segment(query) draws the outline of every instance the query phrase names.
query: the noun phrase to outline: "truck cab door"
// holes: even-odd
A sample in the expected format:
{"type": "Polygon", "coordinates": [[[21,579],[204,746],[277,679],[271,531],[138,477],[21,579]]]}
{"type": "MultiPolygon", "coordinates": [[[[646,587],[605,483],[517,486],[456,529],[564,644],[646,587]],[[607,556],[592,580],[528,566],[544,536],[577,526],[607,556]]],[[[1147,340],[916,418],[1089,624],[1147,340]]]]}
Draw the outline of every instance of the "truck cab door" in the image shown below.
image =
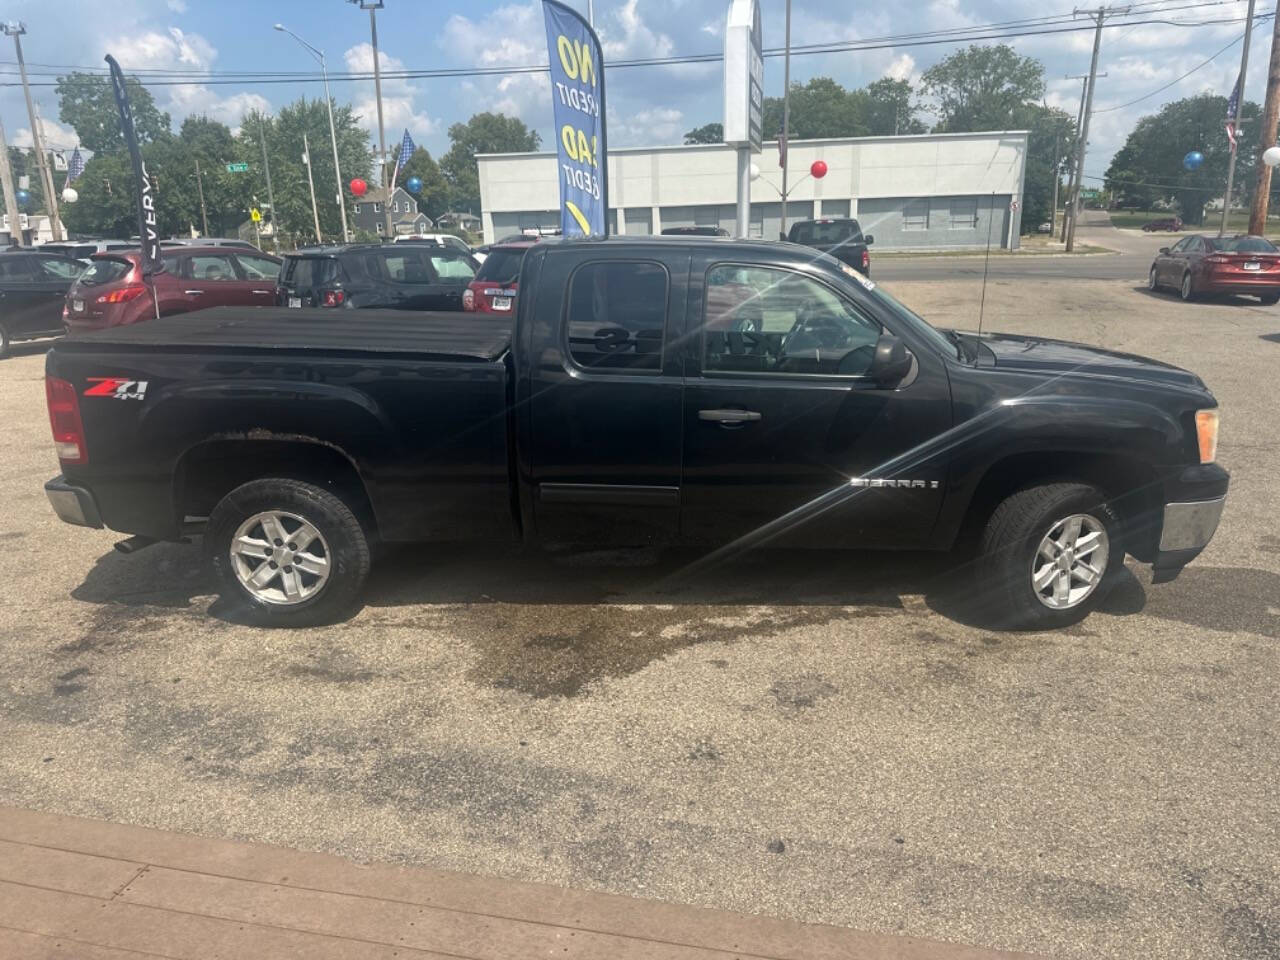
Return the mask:
{"type": "Polygon", "coordinates": [[[719,544],[753,537],[777,546],[836,547],[908,547],[925,545],[938,515],[947,482],[945,457],[900,472],[885,468],[891,461],[931,441],[951,427],[950,389],[943,362],[928,350],[916,349],[913,370],[897,388],[885,388],[867,376],[881,333],[894,333],[884,306],[839,287],[822,275],[762,264],[718,262],[709,255],[694,260],[690,284],[688,370],[684,400],[681,540],[719,544]]]}
{"type": "Polygon", "coordinates": [[[520,376],[517,397],[522,502],[540,540],[600,544],[643,544],[668,540],[677,534],[680,509],[682,377],[679,342],[684,329],[689,253],[659,245],[620,253],[604,245],[580,244],[528,255],[518,303],[516,358],[520,376]]]}

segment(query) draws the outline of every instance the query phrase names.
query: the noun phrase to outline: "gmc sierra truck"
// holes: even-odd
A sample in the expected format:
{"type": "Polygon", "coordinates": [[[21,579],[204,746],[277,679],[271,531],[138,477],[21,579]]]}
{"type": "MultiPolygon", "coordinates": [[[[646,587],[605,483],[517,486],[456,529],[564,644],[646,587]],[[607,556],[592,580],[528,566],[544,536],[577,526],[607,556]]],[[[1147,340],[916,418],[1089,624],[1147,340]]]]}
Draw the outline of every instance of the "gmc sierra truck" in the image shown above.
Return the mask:
{"type": "Polygon", "coordinates": [[[1195,374],[1152,360],[1049,339],[938,331],[847,264],[799,245],[698,237],[544,241],[525,254],[514,315],[220,308],[67,338],[47,356],[47,404],[63,473],[45,486],[55,511],[67,522],[132,534],[123,549],[201,534],[224,596],[268,624],[306,625],[343,617],[357,605],[375,541],[515,540],[589,544],[685,543],[737,550],[764,546],[969,550],[983,600],[1004,624],[1032,629],[1078,621],[1099,602],[1128,554],[1154,566],[1154,580],[1169,581],[1206,546],[1218,525],[1229,476],[1216,462],[1217,402],[1195,374]]]}

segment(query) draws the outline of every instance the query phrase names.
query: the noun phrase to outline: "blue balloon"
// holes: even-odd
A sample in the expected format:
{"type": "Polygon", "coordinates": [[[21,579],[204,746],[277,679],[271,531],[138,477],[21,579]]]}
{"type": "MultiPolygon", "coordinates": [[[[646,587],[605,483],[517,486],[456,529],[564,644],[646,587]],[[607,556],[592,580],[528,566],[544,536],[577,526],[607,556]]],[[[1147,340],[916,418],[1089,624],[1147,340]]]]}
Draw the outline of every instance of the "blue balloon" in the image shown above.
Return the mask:
{"type": "Polygon", "coordinates": [[[1184,156],[1183,161],[1184,168],[1189,171],[1193,171],[1199,168],[1204,161],[1204,155],[1198,151],[1190,151],[1184,156]]]}
{"type": "Polygon", "coordinates": [[[405,185],[407,190],[412,194],[416,195],[420,193],[423,185],[421,178],[417,176],[412,176],[407,179],[405,185]]]}
{"type": "Polygon", "coordinates": [[[29,191],[24,189],[19,189],[16,193],[15,199],[20,207],[24,207],[28,205],[31,199],[31,195],[29,191]]]}

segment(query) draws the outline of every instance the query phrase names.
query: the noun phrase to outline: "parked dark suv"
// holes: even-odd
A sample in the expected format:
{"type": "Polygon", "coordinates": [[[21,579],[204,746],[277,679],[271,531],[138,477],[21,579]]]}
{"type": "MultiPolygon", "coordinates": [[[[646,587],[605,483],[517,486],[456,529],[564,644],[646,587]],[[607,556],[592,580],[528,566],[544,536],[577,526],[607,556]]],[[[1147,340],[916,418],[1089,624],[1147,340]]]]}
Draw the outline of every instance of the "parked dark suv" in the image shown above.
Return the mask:
{"type": "Polygon", "coordinates": [[[302,249],[285,257],[277,288],[276,304],[289,307],[387,308],[413,310],[463,310],[463,294],[480,266],[475,258],[450,247],[423,244],[403,243],[382,245],[368,244],[302,249]]]}
{"type": "Polygon", "coordinates": [[[816,248],[832,255],[866,275],[870,276],[870,260],[868,247],[875,242],[871,234],[864,235],[857,220],[850,218],[824,218],[798,221],[792,225],[786,239],[792,242],[816,248]]]}
{"type": "Polygon", "coordinates": [[[0,359],[7,354],[12,341],[59,335],[63,332],[62,315],[66,293],[85,266],[82,262],[68,257],[22,248],[0,251],[0,359]]]}

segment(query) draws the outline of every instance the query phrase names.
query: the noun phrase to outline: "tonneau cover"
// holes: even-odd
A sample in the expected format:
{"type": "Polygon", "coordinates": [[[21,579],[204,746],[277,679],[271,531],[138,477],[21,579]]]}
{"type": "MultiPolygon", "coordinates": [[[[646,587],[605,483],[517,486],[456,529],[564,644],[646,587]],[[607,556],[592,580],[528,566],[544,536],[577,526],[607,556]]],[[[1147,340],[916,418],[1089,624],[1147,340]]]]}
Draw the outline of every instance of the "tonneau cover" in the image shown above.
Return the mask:
{"type": "Polygon", "coordinates": [[[260,307],[216,307],[68,337],[62,342],[73,349],[78,345],[90,349],[100,345],[245,348],[423,354],[442,358],[490,361],[502,356],[511,342],[511,320],[481,313],[343,309],[260,307]]]}

